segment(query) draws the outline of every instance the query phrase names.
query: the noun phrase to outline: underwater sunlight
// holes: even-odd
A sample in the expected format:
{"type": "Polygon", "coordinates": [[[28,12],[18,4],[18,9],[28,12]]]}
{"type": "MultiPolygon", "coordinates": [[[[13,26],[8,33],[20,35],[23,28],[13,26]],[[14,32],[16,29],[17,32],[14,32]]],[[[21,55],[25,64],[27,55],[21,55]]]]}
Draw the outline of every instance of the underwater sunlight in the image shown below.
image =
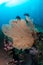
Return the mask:
{"type": "Polygon", "coordinates": [[[30,0],[0,0],[0,4],[6,3],[5,6],[12,7],[10,6],[14,6],[25,3],[26,2],[30,0]]]}

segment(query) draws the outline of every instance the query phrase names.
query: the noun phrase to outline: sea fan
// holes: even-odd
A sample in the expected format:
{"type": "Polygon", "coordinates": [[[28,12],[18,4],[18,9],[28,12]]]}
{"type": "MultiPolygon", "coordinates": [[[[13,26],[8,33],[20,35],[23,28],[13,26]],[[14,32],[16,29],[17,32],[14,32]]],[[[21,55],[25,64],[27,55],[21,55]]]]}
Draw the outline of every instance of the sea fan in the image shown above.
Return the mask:
{"type": "Polygon", "coordinates": [[[3,27],[2,25],[2,29],[3,33],[9,37],[11,37],[13,40],[13,47],[17,48],[18,49],[23,49],[30,48],[33,44],[34,40],[32,36],[31,31],[30,31],[28,26],[26,24],[25,20],[20,19],[22,20],[17,21],[19,20],[15,21],[17,20],[11,22],[11,26],[9,23],[9,26],[5,26],[3,27]],[[7,28],[7,29],[6,30],[6,28],[7,28]]]}

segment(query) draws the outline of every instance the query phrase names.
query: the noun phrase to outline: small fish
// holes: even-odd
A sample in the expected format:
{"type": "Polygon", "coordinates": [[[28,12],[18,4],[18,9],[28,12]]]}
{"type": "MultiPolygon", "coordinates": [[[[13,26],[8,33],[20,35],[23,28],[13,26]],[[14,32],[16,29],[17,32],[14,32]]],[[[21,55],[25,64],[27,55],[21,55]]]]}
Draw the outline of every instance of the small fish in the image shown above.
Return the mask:
{"type": "Polygon", "coordinates": [[[20,16],[17,16],[16,19],[21,20],[20,16]]]}

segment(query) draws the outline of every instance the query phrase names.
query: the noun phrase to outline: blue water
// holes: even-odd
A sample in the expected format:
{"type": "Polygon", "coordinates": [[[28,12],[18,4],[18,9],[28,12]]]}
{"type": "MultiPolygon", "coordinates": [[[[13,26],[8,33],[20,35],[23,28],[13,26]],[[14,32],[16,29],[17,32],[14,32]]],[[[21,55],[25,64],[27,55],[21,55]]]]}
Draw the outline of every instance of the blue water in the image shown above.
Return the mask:
{"type": "Polygon", "coordinates": [[[3,24],[9,23],[9,20],[17,18],[15,17],[19,15],[21,18],[25,18],[23,14],[26,13],[30,14],[30,17],[34,19],[33,23],[34,21],[35,24],[39,24],[37,25],[38,27],[39,29],[41,25],[42,26],[40,30],[43,29],[43,0],[29,0],[31,1],[28,0],[27,2],[19,5],[18,6],[8,7],[5,6],[6,3],[4,3],[1,5],[0,6],[0,28],[2,25],[3,24]],[[39,25],[40,26],[38,26],[38,25],[39,25]]]}

